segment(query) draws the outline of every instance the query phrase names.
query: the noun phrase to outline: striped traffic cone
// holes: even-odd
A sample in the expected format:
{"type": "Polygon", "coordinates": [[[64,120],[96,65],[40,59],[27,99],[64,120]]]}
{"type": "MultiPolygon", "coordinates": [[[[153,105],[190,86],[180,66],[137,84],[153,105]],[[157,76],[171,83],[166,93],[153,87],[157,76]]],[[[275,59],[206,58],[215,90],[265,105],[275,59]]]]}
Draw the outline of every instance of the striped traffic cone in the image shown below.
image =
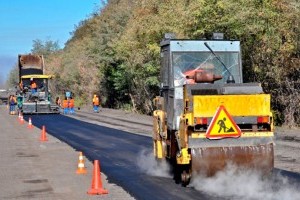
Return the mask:
{"type": "Polygon", "coordinates": [[[21,114],[20,123],[20,124],[24,124],[24,119],[22,115],[21,114]]]}
{"type": "Polygon", "coordinates": [[[29,118],[29,120],[27,128],[32,129],[33,127],[31,118],[29,118]]]}
{"type": "Polygon", "coordinates": [[[86,174],[87,172],[86,168],[85,167],[84,161],[83,154],[82,152],[79,152],[78,167],[76,171],[77,174],[86,174]]]}
{"type": "Polygon", "coordinates": [[[21,121],[21,113],[19,112],[18,116],[18,120],[21,121]]]}

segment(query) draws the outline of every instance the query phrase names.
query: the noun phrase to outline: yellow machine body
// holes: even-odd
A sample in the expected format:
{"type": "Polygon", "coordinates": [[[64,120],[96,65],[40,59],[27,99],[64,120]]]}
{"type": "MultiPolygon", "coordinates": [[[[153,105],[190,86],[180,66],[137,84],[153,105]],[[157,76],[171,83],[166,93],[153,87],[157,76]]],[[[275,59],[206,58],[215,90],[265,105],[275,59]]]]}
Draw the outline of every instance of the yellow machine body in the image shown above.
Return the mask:
{"type": "Polygon", "coordinates": [[[188,102],[191,98],[193,102],[193,112],[189,112],[196,117],[210,117],[214,115],[217,109],[220,105],[224,105],[229,113],[234,116],[256,116],[258,115],[263,116],[267,116],[271,115],[270,106],[270,94],[258,94],[254,95],[214,95],[198,96],[186,97],[188,102]]]}
{"type": "MultiPolygon", "coordinates": [[[[185,149],[190,147],[190,155],[183,154],[180,156],[186,158],[177,159],[177,163],[183,165],[188,163],[185,161],[189,159],[193,171],[204,172],[208,175],[213,175],[218,171],[223,169],[226,165],[226,163],[230,162],[246,168],[251,168],[260,170],[268,174],[273,168],[274,163],[273,150],[273,136],[274,136],[272,120],[272,114],[270,108],[270,95],[266,94],[257,94],[255,95],[214,95],[185,97],[185,111],[180,120],[180,131],[179,129],[180,146],[185,149]],[[222,137],[215,141],[212,139],[208,139],[207,131],[193,130],[188,128],[197,126],[197,119],[212,119],[216,114],[216,112],[221,105],[228,111],[233,120],[239,118],[240,121],[244,119],[251,118],[251,119],[260,117],[267,120],[269,127],[260,129],[256,123],[244,128],[241,125],[241,134],[236,138],[223,138],[227,142],[222,142],[222,137]],[[190,145],[190,140],[193,140],[194,146],[190,145]]],[[[208,122],[207,126],[211,125],[208,122]]]]}

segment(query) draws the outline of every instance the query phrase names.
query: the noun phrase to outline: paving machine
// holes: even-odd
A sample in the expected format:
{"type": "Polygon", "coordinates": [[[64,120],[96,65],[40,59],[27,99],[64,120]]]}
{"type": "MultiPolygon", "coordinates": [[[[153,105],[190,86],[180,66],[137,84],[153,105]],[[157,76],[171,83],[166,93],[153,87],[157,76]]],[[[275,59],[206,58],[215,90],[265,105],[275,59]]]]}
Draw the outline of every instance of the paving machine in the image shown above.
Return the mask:
{"type": "Polygon", "coordinates": [[[20,106],[20,110],[25,114],[51,113],[59,113],[59,108],[56,104],[52,103],[51,96],[49,89],[49,81],[54,77],[51,75],[44,75],[44,60],[42,55],[36,55],[28,54],[26,55],[18,55],[19,75],[19,87],[20,89],[18,93],[18,97],[21,101],[20,106]],[[34,81],[35,88],[32,87],[34,81]]]}
{"type": "Polygon", "coordinates": [[[260,171],[264,176],[272,171],[274,164],[273,137],[274,135],[272,114],[270,108],[270,94],[264,94],[260,83],[243,83],[240,42],[235,40],[214,39],[210,40],[181,40],[166,36],[161,43],[161,80],[160,95],[153,99],[157,109],[153,112],[153,144],[154,154],[157,159],[168,159],[174,168],[174,175],[181,181],[183,185],[187,185],[194,174],[199,174],[207,176],[212,176],[230,164],[236,165],[240,168],[248,168],[260,171]]]}

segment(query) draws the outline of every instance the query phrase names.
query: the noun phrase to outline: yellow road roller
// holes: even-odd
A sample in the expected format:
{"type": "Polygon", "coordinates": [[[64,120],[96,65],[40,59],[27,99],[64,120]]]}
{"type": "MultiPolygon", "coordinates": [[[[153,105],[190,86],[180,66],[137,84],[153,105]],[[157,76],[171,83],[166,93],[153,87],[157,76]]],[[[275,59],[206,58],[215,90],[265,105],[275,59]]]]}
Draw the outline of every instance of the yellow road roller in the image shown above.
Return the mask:
{"type": "Polygon", "coordinates": [[[212,176],[221,171],[230,163],[241,168],[251,169],[261,171],[263,175],[271,173],[274,166],[274,139],[273,120],[270,105],[270,95],[264,93],[260,83],[243,83],[243,77],[241,57],[240,41],[234,40],[225,40],[219,37],[208,40],[195,40],[177,39],[171,34],[167,34],[161,42],[161,54],[160,95],[153,99],[156,109],[153,113],[153,149],[155,158],[159,160],[168,160],[173,166],[174,174],[184,185],[188,185],[194,173],[208,176],[212,176]]]}

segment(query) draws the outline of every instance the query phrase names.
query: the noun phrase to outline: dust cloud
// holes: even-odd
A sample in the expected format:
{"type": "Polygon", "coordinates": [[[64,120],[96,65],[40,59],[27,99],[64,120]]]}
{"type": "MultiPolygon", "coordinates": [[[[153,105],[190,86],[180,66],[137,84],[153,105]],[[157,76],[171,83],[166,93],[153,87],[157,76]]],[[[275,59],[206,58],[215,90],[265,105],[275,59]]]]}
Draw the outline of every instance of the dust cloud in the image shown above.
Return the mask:
{"type": "Polygon", "coordinates": [[[148,152],[145,150],[144,150],[140,152],[137,158],[137,164],[140,170],[145,173],[149,175],[163,177],[171,177],[170,168],[169,164],[164,160],[159,161],[154,158],[153,152],[148,152]]]}
{"type": "Polygon", "coordinates": [[[213,177],[205,177],[195,176],[191,181],[190,186],[194,187],[197,190],[216,196],[234,200],[236,199],[253,200],[293,200],[300,199],[300,192],[297,188],[297,186],[292,184],[288,182],[287,178],[277,174],[267,179],[268,178],[263,179],[261,175],[257,172],[248,170],[241,170],[236,167],[232,165],[228,165],[228,167],[223,171],[218,173],[213,177]]]}

